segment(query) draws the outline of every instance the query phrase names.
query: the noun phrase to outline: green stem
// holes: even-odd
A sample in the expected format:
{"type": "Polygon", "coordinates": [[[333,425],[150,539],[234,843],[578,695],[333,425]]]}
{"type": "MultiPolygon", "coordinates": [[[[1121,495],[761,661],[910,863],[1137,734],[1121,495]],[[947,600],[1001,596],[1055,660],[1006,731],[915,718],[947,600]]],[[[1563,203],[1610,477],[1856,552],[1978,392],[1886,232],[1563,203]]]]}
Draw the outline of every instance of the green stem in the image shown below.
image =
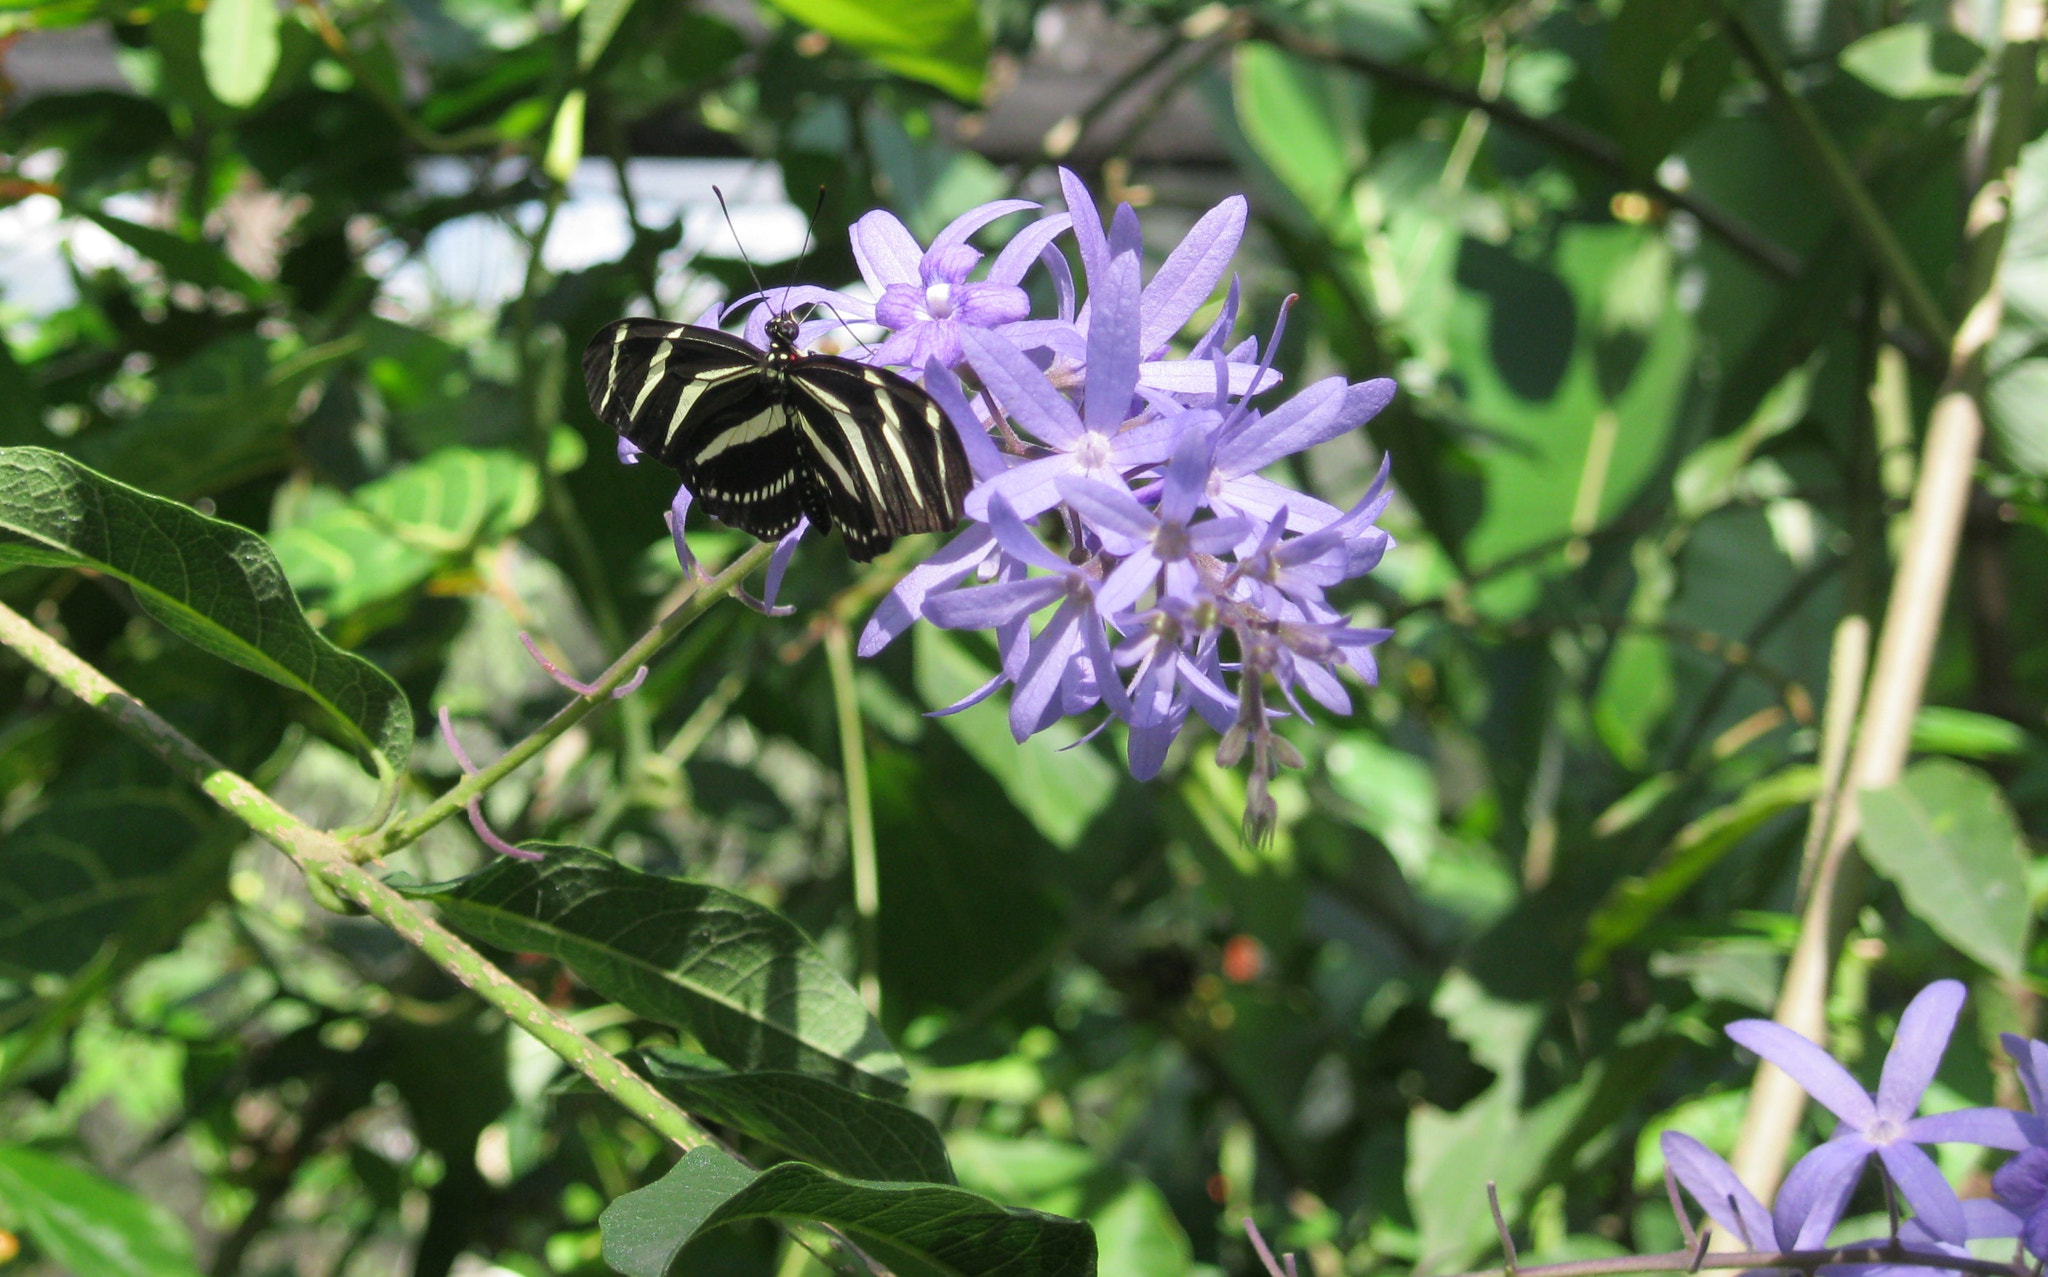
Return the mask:
{"type": "Polygon", "coordinates": [[[848,812],[850,846],[860,946],[859,990],[871,1014],[880,1014],[878,914],[879,900],[877,853],[860,710],[857,697],[850,639],[845,625],[837,623],[827,630],[823,639],[832,686],[839,733],[848,812]]]}
{"type": "Polygon", "coordinates": [[[214,801],[292,859],[311,878],[316,877],[384,923],[608,1093],[631,1114],[686,1150],[711,1141],[681,1109],[464,941],[350,858],[347,847],[330,835],[305,824],[244,777],[226,768],[204,749],[16,611],[0,603],[0,641],[194,783],[214,801]]]}
{"type": "Polygon", "coordinates": [[[1817,167],[1822,184],[1908,315],[1909,321],[1938,346],[1947,347],[1953,339],[1953,329],[1931,290],[1903,249],[1879,207],[1809,103],[1790,88],[1785,71],[1736,5],[1720,0],[1721,18],[1738,52],[1779,109],[1789,129],[1817,167]]]}
{"type": "Polygon", "coordinates": [[[590,694],[575,697],[537,730],[513,746],[495,762],[462,779],[426,807],[420,814],[351,844],[354,860],[377,859],[418,839],[436,825],[463,810],[468,803],[531,758],[597,708],[611,700],[610,693],[731,590],[772,555],[775,542],[762,542],[751,548],[721,572],[704,583],[683,602],[637,640],[597,679],[590,694]]]}

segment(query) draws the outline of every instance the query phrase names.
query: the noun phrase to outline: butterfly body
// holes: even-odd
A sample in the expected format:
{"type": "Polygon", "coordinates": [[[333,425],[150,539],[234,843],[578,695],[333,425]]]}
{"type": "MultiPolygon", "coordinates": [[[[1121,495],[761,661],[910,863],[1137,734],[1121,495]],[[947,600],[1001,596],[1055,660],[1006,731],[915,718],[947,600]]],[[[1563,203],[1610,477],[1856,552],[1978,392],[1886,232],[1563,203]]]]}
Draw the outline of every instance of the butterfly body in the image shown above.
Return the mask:
{"type": "Polygon", "coordinates": [[[649,319],[623,319],[601,329],[583,353],[586,385],[594,413],[642,451],[677,470],[695,499],[714,519],[766,539],[784,536],[806,516],[821,532],[839,526],[855,561],[871,560],[900,535],[951,528],[973,479],[962,447],[941,410],[921,388],[894,372],[834,356],[802,354],[795,346],[797,323],[787,312],[769,321],[767,351],[718,330],[649,319]]]}

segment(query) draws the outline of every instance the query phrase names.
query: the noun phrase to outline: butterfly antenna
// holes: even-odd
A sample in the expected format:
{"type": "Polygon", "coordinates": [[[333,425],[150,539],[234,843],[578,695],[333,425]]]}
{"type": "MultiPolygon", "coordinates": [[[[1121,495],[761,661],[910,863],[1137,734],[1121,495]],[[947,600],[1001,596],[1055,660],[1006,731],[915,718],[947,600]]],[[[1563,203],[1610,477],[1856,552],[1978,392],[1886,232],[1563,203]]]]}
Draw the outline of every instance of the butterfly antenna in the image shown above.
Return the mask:
{"type": "Polygon", "coordinates": [[[843,330],[866,351],[872,353],[874,348],[855,332],[851,323],[828,301],[822,301],[815,304],[828,310],[839,322],[843,330]]]}
{"type": "Polygon", "coordinates": [[[802,266],[807,256],[817,218],[821,213],[826,194],[826,188],[821,184],[812,213],[807,221],[804,239],[790,276],[789,282],[785,288],[785,296],[789,288],[793,288],[800,275],[802,266]]]}
{"type": "Polygon", "coordinates": [[[712,189],[744,262],[758,291],[765,299],[767,291],[744,248],[721,190],[715,184],[712,189]]]}

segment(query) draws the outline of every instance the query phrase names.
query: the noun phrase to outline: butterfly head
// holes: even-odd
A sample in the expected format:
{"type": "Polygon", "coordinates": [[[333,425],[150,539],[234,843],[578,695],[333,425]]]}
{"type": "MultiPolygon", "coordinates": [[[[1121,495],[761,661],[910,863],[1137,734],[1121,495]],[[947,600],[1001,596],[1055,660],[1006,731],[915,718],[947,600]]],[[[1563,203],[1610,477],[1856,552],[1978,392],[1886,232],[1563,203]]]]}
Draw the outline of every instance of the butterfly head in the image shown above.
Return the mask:
{"type": "Polygon", "coordinates": [[[795,354],[795,345],[799,331],[798,322],[792,312],[784,311],[773,316],[765,326],[772,353],[795,354]]]}

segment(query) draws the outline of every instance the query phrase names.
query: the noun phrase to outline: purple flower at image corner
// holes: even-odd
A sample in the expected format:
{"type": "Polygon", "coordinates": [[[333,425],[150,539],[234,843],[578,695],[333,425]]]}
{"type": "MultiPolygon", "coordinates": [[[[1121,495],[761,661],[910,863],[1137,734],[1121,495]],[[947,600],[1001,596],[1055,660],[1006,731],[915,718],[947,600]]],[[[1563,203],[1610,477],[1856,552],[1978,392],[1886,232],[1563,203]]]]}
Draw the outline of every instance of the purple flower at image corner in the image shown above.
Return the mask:
{"type": "Polygon", "coordinates": [[[1781,1069],[1840,1120],[1832,1136],[1795,1163],[1780,1189],[1772,1212],[1779,1246],[1793,1250],[1821,1247],[1840,1218],[1868,1160],[1875,1155],[1932,1239],[1958,1244],[1968,1239],[1968,1219],[1950,1184],[1920,1144],[1961,1141],[2002,1149],[2025,1149],[2042,1126],[2037,1118],[2003,1109],[1979,1108],[1925,1116],[1914,1116],[1938,1068],[1967,993],[1960,982],[1941,979],[1920,992],[1905,1009],[1882,1069],[1877,1095],[1872,1097],[1831,1055],[1801,1035],[1767,1020],[1748,1019],[1728,1025],[1729,1037],[1781,1069]]]}
{"type": "MultiPolygon", "coordinates": [[[[1992,1186],[1998,1202],[2013,1212],[2017,1220],[2016,1233],[2035,1258],[2048,1258],[2048,1149],[2037,1130],[2034,1146],[2022,1149],[1993,1175],[1992,1186]]],[[[2035,1117],[2048,1113],[2048,1044],[2004,1032],[2000,1040],[2012,1061],[2035,1117]]]]}

